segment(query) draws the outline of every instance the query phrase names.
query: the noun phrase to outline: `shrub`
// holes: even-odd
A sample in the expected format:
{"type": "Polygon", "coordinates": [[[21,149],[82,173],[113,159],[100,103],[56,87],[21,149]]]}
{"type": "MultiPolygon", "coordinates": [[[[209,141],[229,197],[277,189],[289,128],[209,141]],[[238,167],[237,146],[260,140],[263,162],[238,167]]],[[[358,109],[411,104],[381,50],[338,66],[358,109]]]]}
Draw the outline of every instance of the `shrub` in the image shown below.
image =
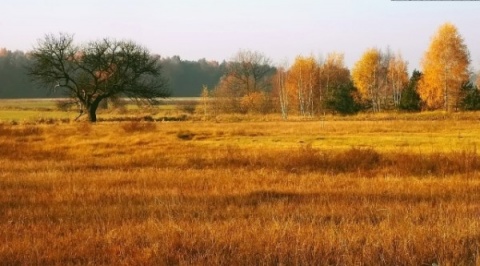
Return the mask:
{"type": "Polygon", "coordinates": [[[177,136],[179,139],[186,140],[192,140],[195,135],[194,133],[193,133],[189,130],[181,130],[177,132],[177,136]]]}
{"type": "Polygon", "coordinates": [[[126,132],[129,133],[142,131],[143,132],[154,131],[156,128],[156,124],[151,122],[129,121],[131,122],[126,122],[121,124],[121,128],[126,132]]]}
{"type": "Polygon", "coordinates": [[[195,113],[196,108],[197,104],[197,101],[184,101],[186,102],[181,102],[177,103],[177,107],[179,110],[188,114],[191,114],[195,113]]]}

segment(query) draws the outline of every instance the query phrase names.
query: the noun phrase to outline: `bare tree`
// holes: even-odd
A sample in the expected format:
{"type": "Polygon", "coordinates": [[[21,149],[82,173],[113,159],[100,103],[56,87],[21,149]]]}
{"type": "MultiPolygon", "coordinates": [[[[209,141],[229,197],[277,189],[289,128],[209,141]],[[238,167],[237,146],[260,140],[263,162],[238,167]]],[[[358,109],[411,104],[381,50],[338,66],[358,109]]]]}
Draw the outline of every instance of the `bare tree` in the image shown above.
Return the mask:
{"type": "Polygon", "coordinates": [[[232,59],[232,60],[227,67],[226,75],[232,78],[238,86],[241,91],[240,94],[247,94],[252,92],[265,91],[270,89],[271,85],[271,80],[270,78],[274,71],[270,65],[271,64],[270,59],[260,52],[255,52],[247,50],[240,50],[232,59]]]}
{"type": "Polygon", "coordinates": [[[388,83],[390,87],[389,92],[393,101],[394,107],[398,108],[400,104],[401,100],[402,91],[408,84],[409,79],[408,78],[407,66],[407,62],[403,60],[403,58],[399,52],[391,57],[388,63],[388,72],[387,70],[388,78],[388,83]]]}
{"type": "Polygon", "coordinates": [[[158,61],[158,57],[151,56],[148,50],[130,41],[117,41],[106,39],[99,41],[91,42],[81,46],[74,45],[73,36],[61,33],[59,36],[47,35],[38,44],[30,55],[33,62],[28,71],[33,80],[43,87],[52,90],[60,88],[66,91],[68,96],[80,106],[80,115],[87,111],[90,122],[96,122],[96,110],[102,100],[126,97],[139,101],[150,103],[155,103],[158,99],[170,96],[166,80],[161,77],[161,67],[158,61]]]}
{"type": "Polygon", "coordinates": [[[244,50],[240,50],[227,65],[225,73],[220,80],[215,90],[216,105],[224,112],[265,112],[267,108],[269,100],[265,97],[272,87],[272,80],[275,70],[270,64],[270,59],[261,53],[244,50]]]}

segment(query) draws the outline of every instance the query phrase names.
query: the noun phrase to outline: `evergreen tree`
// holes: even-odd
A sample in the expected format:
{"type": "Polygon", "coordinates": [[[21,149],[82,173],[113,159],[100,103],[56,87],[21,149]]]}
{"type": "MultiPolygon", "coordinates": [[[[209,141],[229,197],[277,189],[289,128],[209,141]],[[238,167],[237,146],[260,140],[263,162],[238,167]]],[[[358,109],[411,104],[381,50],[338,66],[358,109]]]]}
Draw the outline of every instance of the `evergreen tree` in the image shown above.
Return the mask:
{"type": "Polygon", "coordinates": [[[464,97],[462,101],[462,109],[465,110],[471,111],[476,110],[480,110],[480,91],[479,91],[477,86],[474,85],[470,82],[466,82],[462,87],[464,93],[464,97]]]}
{"type": "Polygon", "coordinates": [[[353,94],[357,92],[357,90],[354,86],[350,81],[349,83],[340,84],[333,90],[330,98],[327,102],[327,108],[335,112],[337,112],[343,115],[355,114],[361,109],[360,105],[355,101],[353,94]]]}
{"type": "Polygon", "coordinates": [[[421,110],[421,99],[417,91],[418,83],[421,78],[422,74],[419,70],[415,70],[414,71],[408,85],[402,92],[399,108],[402,110],[412,112],[421,110]]]}

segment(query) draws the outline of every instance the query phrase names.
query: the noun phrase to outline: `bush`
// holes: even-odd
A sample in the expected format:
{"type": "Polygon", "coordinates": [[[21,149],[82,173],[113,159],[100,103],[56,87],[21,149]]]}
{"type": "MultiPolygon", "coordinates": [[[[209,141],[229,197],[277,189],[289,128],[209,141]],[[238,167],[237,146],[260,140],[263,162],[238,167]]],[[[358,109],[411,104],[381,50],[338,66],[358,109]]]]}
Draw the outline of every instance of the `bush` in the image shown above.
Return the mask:
{"type": "Polygon", "coordinates": [[[154,131],[156,128],[156,124],[151,122],[131,121],[130,122],[126,122],[121,124],[121,128],[126,132],[128,133],[137,132],[141,131],[142,132],[154,131]]]}
{"type": "Polygon", "coordinates": [[[195,113],[196,107],[198,103],[196,102],[198,101],[187,101],[183,102],[178,102],[177,105],[177,109],[181,111],[186,113],[191,114],[195,113]]]}
{"type": "Polygon", "coordinates": [[[186,140],[192,140],[195,135],[195,134],[188,130],[179,130],[181,131],[177,132],[177,136],[179,139],[186,140]]]}

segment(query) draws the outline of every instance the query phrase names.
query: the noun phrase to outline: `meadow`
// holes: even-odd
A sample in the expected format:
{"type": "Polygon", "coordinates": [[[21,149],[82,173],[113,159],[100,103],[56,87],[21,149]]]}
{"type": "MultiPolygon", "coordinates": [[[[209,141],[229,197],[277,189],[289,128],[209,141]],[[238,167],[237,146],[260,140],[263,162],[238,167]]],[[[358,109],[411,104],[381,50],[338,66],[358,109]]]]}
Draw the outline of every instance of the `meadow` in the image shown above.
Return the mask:
{"type": "MultiPolygon", "coordinates": [[[[475,113],[457,114],[430,113],[409,115],[391,114],[344,117],[329,116],[319,120],[303,120],[297,117],[285,122],[275,116],[222,116],[208,120],[192,117],[184,121],[106,121],[95,124],[55,119],[22,118],[14,122],[4,119],[0,127],[0,265],[435,265],[480,265],[480,156],[477,150],[480,140],[480,115],[475,113]]],[[[143,110],[135,115],[165,116],[178,114],[172,107],[161,111],[143,110]]],[[[14,111],[21,118],[21,109],[6,107],[0,111],[14,111]]]]}

